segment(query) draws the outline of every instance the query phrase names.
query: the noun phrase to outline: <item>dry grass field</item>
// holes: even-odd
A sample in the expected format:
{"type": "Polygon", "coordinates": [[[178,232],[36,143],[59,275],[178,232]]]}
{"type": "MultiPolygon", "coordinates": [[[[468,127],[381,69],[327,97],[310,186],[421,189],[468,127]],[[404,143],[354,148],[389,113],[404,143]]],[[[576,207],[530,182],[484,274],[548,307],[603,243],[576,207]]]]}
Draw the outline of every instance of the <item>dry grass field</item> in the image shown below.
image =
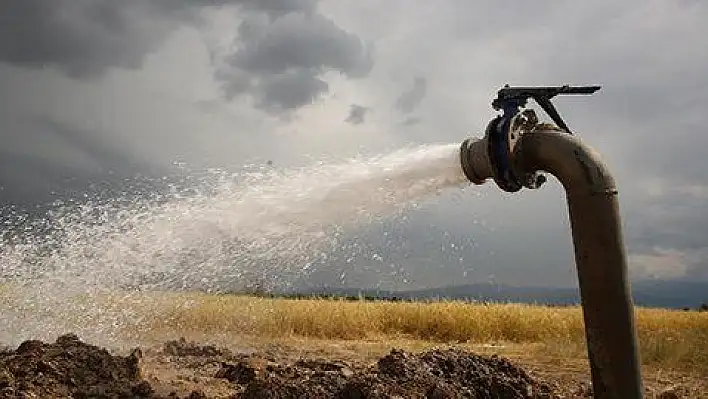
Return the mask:
{"type": "MultiPolygon", "coordinates": [[[[516,304],[479,304],[456,301],[425,302],[357,301],[333,299],[288,299],[238,295],[162,292],[158,293],[113,294],[106,297],[74,297],[72,301],[82,305],[70,309],[87,309],[106,320],[118,315],[131,315],[110,329],[113,338],[120,337],[129,345],[140,345],[147,355],[141,364],[145,375],[156,388],[163,386],[166,392],[178,386],[185,395],[192,389],[199,389],[218,397],[227,397],[234,387],[215,378],[208,359],[190,363],[164,356],[159,349],[168,341],[182,338],[200,345],[213,345],[238,352],[266,354],[283,362],[303,358],[322,358],[362,365],[372,364],[395,348],[413,352],[452,348],[466,350],[483,355],[500,355],[519,365],[536,377],[553,384],[559,392],[574,397],[588,385],[589,378],[581,307],[556,307],[516,304]]],[[[652,397],[708,398],[708,312],[637,308],[636,313],[644,382],[652,397]],[[673,392],[676,396],[662,396],[662,392],[673,392]]],[[[91,315],[60,311],[62,328],[82,336],[91,315]]],[[[11,307],[15,295],[7,289],[0,293],[0,299],[11,307]]],[[[104,339],[91,338],[101,346],[104,339]]]]}
{"type": "MultiPolygon", "coordinates": [[[[526,346],[542,353],[576,358],[585,356],[585,339],[581,307],[553,307],[517,304],[477,304],[453,301],[424,303],[420,302],[356,301],[324,299],[278,299],[231,295],[184,294],[167,294],[158,318],[145,320],[151,326],[150,331],[163,330],[184,331],[199,335],[212,336],[228,332],[270,339],[296,338],[323,340],[383,342],[405,340],[441,344],[483,344],[493,347],[513,347],[526,346]]],[[[642,363],[649,366],[708,373],[708,312],[637,308],[636,313],[642,363]]]]}

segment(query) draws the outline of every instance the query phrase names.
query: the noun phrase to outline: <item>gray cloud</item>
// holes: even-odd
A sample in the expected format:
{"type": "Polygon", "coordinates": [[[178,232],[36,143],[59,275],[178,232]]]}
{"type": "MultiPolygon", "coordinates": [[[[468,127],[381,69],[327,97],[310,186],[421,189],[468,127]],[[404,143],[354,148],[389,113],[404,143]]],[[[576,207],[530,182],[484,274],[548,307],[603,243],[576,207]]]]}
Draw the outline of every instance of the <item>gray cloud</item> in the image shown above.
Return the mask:
{"type": "Polygon", "coordinates": [[[57,199],[65,199],[87,191],[91,185],[98,185],[119,192],[126,189],[125,184],[137,184],[139,175],[145,177],[152,183],[160,182],[153,177],[164,176],[165,170],[149,163],[144,159],[111,147],[110,145],[95,138],[95,133],[47,119],[24,122],[22,129],[25,141],[51,142],[51,148],[41,151],[36,144],[34,153],[26,153],[8,148],[0,148],[0,188],[2,195],[2,204],[14,204],[23,207],[44,206],[57,199]]]}
{"type": "Polygon", "coordinates": [[[414,126],[422,122],[421,118],[415,117],[409,117],[405,119],[401,124],[405,126],[414,126]]]}
{"type": "Polygon", "coordinates": [[[409,113],[416,109],[426,95],[427,89],[427,80],[422,77],[415,77],[413,87],[401,94],[396,102],[396,107],[404,113],[409,113]]]}
{"type": "Polygon", "coordinates": [[[256,106],[272,113],[281,113],[312,103],[330,90],[322,75],[329,71],[337,71],[350,78],[360,78],[367,75],[373,64],[372,53],[356,35],[346,32],[331,20],[316,11],[318,0],[217,0],[209,1],[187,0],[127,0],[122,2],[81,0],[27,0],[0,2],[0,61],[20,67],[41,68],[56,68],[72,78],[98,77],[109,68],[139,69],[145,56],[158,48],[167,35],[184,23],[193,25],[201,21],[198,11],[204,7],[237,6],[243,11],[235,52],[226,55],[215,76],[222,85],[227,99],[242,94],[252,95],[256,106]]]}
{"type": "MultiPolygon", "coordinates": [[[[708,6],[701,2],[677,2],[670,5],[660,2],[647,2],[638,7],[629,3],[591,7],[569,7],[563,11],[568,19],[566,35],[553,35],[551,30],[542,35],[543,40],[525,50],[520,49],[525,60],[539,69],[537,79],[603,84],[603,89],[592,98],[575,107],[559,105],[570,124],[587,126],[586,138],[607,152],[619,180],[627,228],[628,244],[638,271],[662,277],[706,278],[708,271],[706,256],[708,252],[708,194],[708,159],[703,154],[708,145],[708,136],[702,133],[707,125],[705,110],[708,106],[708,81],[704,72],[708,66],[708,47],[696,45],[686,37],[704,37],[708,6]],[[650,179],[657,187],[649,191],[639,183],[650,179]],[[638,37],[650,44],[650,49],[634,46],[638,37]],[[578,45],[578,36],[583,38],[582,45],[578,45]],[[548,56],[555,52],[563,56],[548,56]]],[[[575,100],[562,100],[565,105],[575,100]]]]}
{"type": "Polygon", "coordinates": [[[256,100],[256,106],[270,112],[279,113],[285,112],[312,103],[328,90],[329,86],[325,81],[317,77],[305,70],[300,69],[270,76],[266,79],[259,80],[253,90],[252,94],[256,100]]]}
{"type": "Polygon", "coordinates": [[[365,46],[361,39],[337,26],[333,21],[318,13],[290,13],[275,19],[253,16],[243,21],[239,28],[239,36],[234,46],[237,50],[225,56],[216,76],[223,86],[228,99],[241,94],[249,94],[255,98],[257,106],[269,111],[282,112],[297,108],[314,102],[329,90],[329,86],[322,76],[325,72],[336,71],[349,78],[361,78],[367,76],[373,65],[371,49],[365,46]]]}
{"type": "MultiPolygon", "coordinates": [[[[708,158],[701,155],[708,146],[708,135],[703,134],[708,123],[705,111],[708,107],[708,81],[704,72],[708,66],[708,48],[689,38],[705,36],[708,3],[688,1],[668,3],[660,1],[615,3],[607,1],[581,4],[558,2],[542,7],[522,6],[504,20],[511,20],[514,28],[501,32],[491,28],[488,22],[505,13],[503,7],[480,7],[453,1],[442,11],[427,18],[443,21],[420,34],[431,34],[437,28],[456,41],[449,51],[444,48],[429,50],[425,59],[442,59],[443,69],[455,76],[448,79],[442,74],[436,75],[436,84],[447,98],[436,98],[426,103],[443,115],[447,108],[462,104],[454,113],[461,115],[461,122],[448,122],[435,115],[433,122],[453,125],[440,131],[456,134],[471,122],[465,108],[473,115],[487,109],[493,93],[500,85],[601,84],[603,89],[590,98],[558,98],[555,102],[564,118],[587,142],[601,152],[618,178],[629,250],[635,260],[657,259],[652,268],[670,267],[680,259],[685,278],[704,278],[708,272],[706,224],[706,196],[699,200],[685,192],[684,187],[697,186],[708,187],[708,158]],[[662,196],[649,196],[638,184],[647,178],[662,182],[662,196]],[[447,62],[461,51],[484,55],[452,68],[447,62]],[[490,94],[477,104],[478,89],[490,94]],[[459,12],[466,7],[475,7],[476,13],[459,12]],[[463,68],[469,80],[459,78],[463,68]],[[646,42],[649,46],[636,46],[637,41],[646,42]],[[458,92],[466,93],[455,99],[450,98],[458,92]],[[544,20],[543,26],[534,23],[544,20]]],[[[485,121],[479,121],[478,134],[483,131],[485,121]]],[[[665,275],[678,275],[667,270],[665,275]]]]}
{"type": "Polygon", "coordinates": [[[644,196],[631,202],[633,206],[626,210],[626,218],[629,222],[627,237],[635,257],[635,264],[645,263],[652,267],[652,272],[658,275],[676,275],[684,277],[705,279],[708,275],[708,230],[704,227],[708,225],[708,185],[685,185],[680,182],[663,179],[655,182],[656,186],[649,190],[644,190],[644,196]]]}
{"type": "Polygon", "coordinates": [[[200,22],[199,11],[206,7],[236,6],[247,12],[262,12],[274,19],[293,12],[312,14],[316,7],[318,0],[127,0],[119,1],[69,0],[11,0],[0,2],[0,61],[21,67],[40,68],[54,67],[74,78],[97,77],[111,67],[134,69],[141,67],[144,56],[156,50],[168,34],[184,23],[194,24],[200,22]]]}
{"type": "Polygon", "coordinates": [[[350,111],[348,116],[345,120],[345,122],[355,125],[358,125],[364,123],[367,114],[370,110],[370,108],[355,104],[350,105],[350,111]]]}
{"type": "Polygon", "coordinates": [[[175,26],[169,20],[155,18],[148,20],[149,16],[158,17],[159,12],[154,3],[137,0],[126,0],[121,2],[81,0],[11,0],[0,2],[0,60],[16,66],[38,68],[55,67],[72,77],[95,77],[110,67],[135,68],[141,66],[144,55],[156,49],[161,41],[175,26]]]}
{"type": "MultiPolygon", "coordinates": [[[[7,145],[1,150],[0,184],[5,185],[3,200],[31,201],[52,187],[72,186],[64,179],[99,175],[100,170],[116,169],[128,174],[147,168],[125,154],[143,154],[152,162],[178,158],[215,166],[239,165],[251,156],[277,159],[280,167],[303,153],[345,155],[362,145],[373,151],[404,142],[456,141],[470,131],[480,135],[493,113],[488,103],[501,84],[603,84],[603,89],[591,98],[560,98],[555,102],[569,125],[606,157],[619,182],[628,248],[638,272],[667,276],[708,278],[707,196],[708,168],[706,127],[708,48],[695,39],[706,36],[707,2],[552,2],[545,7],[520,5],[511,13],[507,7],[471,5],[459,0],[411,7],[365,0],[350,4],[333,0],[141,0],[8,0],[0,2],[0,62],[17,67],[0,66],[0,78],[5,83],[0,118],[0,134],[7,145]],[[236,101],[228,103],[219,98],[242,96],[273,115],[287,113],[322,98],[330,91],[331,71],[352,79],[368,77],[362,84],[337,86],[337,97],[327,99],[343,107],[360,100],[379,108],[378,98],[397,107],[390,120],[366,120],[373,130],[400,129],[384,144],[364,135],[331,135],[331,124],[342,123],[343,115],[332,115],[323,107],[288,126],[236,101]],[[225,7],[220,16],[239,29],[231,50],[214,58],[218,87],[214,87],[207,52],[203,52],[198,34],[182,29],[166,47],[165,38],[181,27],[203,27],[199,16],[205,7],[225,7]],[[435,90],[426,90],[425,78],[401,95],[393,78],[411,66],[435,82],[435,90]],[[18,114],[60,119],[59,132],[48,122],[40,133],[15,121],[18,114]],[[112,68],[134,68],[137,72],[102,81],[101,74],[112,68]],[[99,77],[93,82],[73,82],[39,69],[55,69],[76,78],[99,77]],[[374,70],[372,51],[360,40],[365,34],[380,41],[374,70]],[[659,187],[651,193],[639,184],[646,179],[657,180],[659,187]],[[191,105],[202,100],[201,108],[169,104],[178,97],[191,105]],[[512,22],[500,31],[490,22],[503,18],[512,22]],[[154,51],[160,53],[141,71],[144,56],[154,51]],[[420,117],[435,130],[406,128],[420,122],[420,117]],[[126,144],[119,150],[108,144],[114,140],[126,144]],[[410,32],[410,40],[399,40],[401,31],[410,32]],[[150,94],[164,89],[164,98],[150,94]],[[241,11],[231,20],[233,8],[241,11]]],[[[533,193],[507,196],[488,183],[483,201],[446,207],[410,230],[424,229],[429,220],[439,221],[441,230],[480,239],[477,252],[457,250],[480,272],[475,279],[492,274],[525,284],[529,269],[539,270],[535,282],[554,284],[575,281],[565,206],[561,191],[546,187],[533,193]],[[497,222],[503,226],[494,232],[470,229],[475,219],[497,222]],[[458,227],[458,218],[470,214],[458,227]]],[[[427,251],[399,250],[400,256],[424,269],[438,257],[436,232],[427,251]]],[[[443,280],[459,265],[452,259],[435,272],[443,280]]],[[[372,243],[370,248],[387,258],[387,242],[372,243]]],[[[424,238],[410,238],[412,248],[424,238]]]]}
{"type": "MultiPolygon", "coordinates": [[[[240,2],[244,8],[259,11],[263,11],[277,17],[294,12],[301,12],[310,13],[314,12],[319,1],[320,0],[240,0],[240,2]]],[[[233,3],[233,1],[226,0],[225,2],[229,2],[233,3]]]]}
{"type": "Polygon", "coordinates": [[[708,5],[700,2],[677,2],[672,8],[660,2],[649,2],[639,8],[629,5],[596,7],[591,10],[568,8],[569,25],[567,35],[544,35],[542,47],[532,46],[524,56],[539,69],[539,76],[546,80],[558,79],[581,83],[600,83],[604,88],[591,99],[574,109],[568,109],[568,116],[588,126],[603,126],[604,134],[614,134],[626,144],[622,149],[624,166],[632,169],[634,176],[662,176],[675,181],[708,183],[708,162],[702,163],[701,149],[708,145],[708,136],[695,133],[705,129],[705,110],[708,105],[708,83],[704,71],[708,63],[708,47],[690,45],[685,38],[695,35],[702,36],[698,31],[708,16],[708,5]],[[634,46],[637,36],[651,44],[651,50],[634,46]],[[590,23],[585,11],[590,11],[597,23],[590,23]],[[663,13],[671,13],[676,17],[670,21],[663,17],[663,13]],[[547,57],[551,52],[557,52],[562,57],[547,57]],[[581,35],[584,39],[580,47],[576,41],[581,35]]]}
{"type": "Polygon", "coordinates": [[[246,11],[250,11],[263,12],[274,18],[279,17],[294,12],[301,12],[309,14],[315,11],[319,0],[145,0],[151,1],[162,10],[169,11],[180,11],[189,8],[218,7],[225,6],[237,6],[246,11]]]}

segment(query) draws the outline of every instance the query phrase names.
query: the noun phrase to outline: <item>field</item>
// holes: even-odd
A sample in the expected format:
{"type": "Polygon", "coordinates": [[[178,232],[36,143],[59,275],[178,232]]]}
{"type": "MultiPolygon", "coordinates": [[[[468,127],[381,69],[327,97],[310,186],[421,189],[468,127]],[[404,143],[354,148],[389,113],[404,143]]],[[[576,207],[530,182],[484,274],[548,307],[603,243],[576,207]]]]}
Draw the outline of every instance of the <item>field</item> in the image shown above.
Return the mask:
{"type": "MultiPolygon", "coordinates": [[[[122,326],[122,334],[146,348],[143,363],[144,374],[153,381],[153,386],[168,386],[181,392],[198,389],[210,395],[224,394],[230,387],[213,377],[215,364],[205,360],[195,363],[165,357],[165,342],[185,338],[178,346],[201,348],[227,348],[231,351],[268,354],[272,361],[284,362],[305,357],[349,362],[353,369],[371,364],[397,347],[414,353],[435,349],[461,349],[483,355],[499,355],[522,367],[534,377],[547,382],[561,394],[582,396],[589,381],[581,308],[577,307],[551,307],[515,304],[475,304],[459,302],[429,302],[350,301],[331,299],[280,299],[246,296],[185,293],[160,293],[148,297],[118,296],[102,300],[117,308],[130,308],[139,316],[139,323],[122,326]]],[[[708,312],[637,308],[636,314],[645,383],[650,398],[662,392],[669,397],[708,397],[708,347],[708,312]]]]}
{"type": "MultiPolygon", "coordinates": [[[[551,307],[517,304],[473,304],[462,302],[429,302],[349,301],[333,299],[308,299],[290,300],[227,295],[221,296],[192,295],[188,298],[174,298],[169,301],[180,305],[163,311],[150,330],[188,331],[199,335],[212,336],[227,331],[268,338],[300,338],[326,340],[371,341],[411,340],[436,344],[463,343],[471,344],[532,345],[544,353],[552,352],[560,355],[583,356],[585,352],[585,340],[581,309],[577,307],[551,307]]],[[[638,308],[636,316],[643,364],[670,369],[700,371],[708,374],[708,313],[638,308]]]]}

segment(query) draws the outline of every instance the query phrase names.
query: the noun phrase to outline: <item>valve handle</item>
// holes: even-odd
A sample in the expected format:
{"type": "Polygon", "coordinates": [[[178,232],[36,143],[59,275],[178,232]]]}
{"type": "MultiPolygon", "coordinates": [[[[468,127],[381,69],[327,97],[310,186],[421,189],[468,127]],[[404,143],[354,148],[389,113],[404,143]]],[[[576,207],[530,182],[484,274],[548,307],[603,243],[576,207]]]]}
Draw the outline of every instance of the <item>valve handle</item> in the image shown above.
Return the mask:
{"type": "Polygon", "coordinates": [[[553,120],[559,128],[572,135],[572,133],[552,104],[551,99],[557,95],[564,94],[570,95],[575,94],[589,95],[599,90],[601,86],[573,86],[523,87],[510,87],[508,84],[498,91],[497,98],[492,101],[492,107],[496,110],[502,110],[502,115],[498,115],[488,124],[486,133],[489,158],[491,162],[493,178],[500,188],[508,192],[515,192],[524,187],[531,188],[539,188],[546,179],[537,174],[533,174],[525,176],[517,176],[513,167],[513,148],[518,137],[514,135],[512,122],[517,117],[526,119],[535,125],[538,121],[535,114],[531,109],[520,112],[520,109],[525,107],[529,98],[534,99],[553,120]]]}
{"type": "Polygon", "coordinates": [[[507,84],[503,88],[499,90],[497,98],[492,101],[492,107],[496,110],[502,110],[505,118],[510,118],[518,112],[521,107],[525,107],[528,99],[533,98],[551,118],[557,126],[572,135],[572,133],[550,100],[557,95],[588,95],[592,94],[601,88],[601,86],[571,86],[567,85],[561,86],[529,87],[511,87],[507,84]]]}

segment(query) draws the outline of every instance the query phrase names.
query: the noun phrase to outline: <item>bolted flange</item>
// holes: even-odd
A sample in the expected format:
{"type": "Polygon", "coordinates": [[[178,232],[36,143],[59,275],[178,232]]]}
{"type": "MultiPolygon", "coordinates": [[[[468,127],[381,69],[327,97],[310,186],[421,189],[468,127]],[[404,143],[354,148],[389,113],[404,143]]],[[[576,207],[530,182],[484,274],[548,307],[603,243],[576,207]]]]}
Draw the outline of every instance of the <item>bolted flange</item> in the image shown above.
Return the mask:
{"type": "Polygon", "coordinates": [[[537,189],[546,181],[546,177],[534,171],[530,173],[515,168],[514,156],[517,144],[523,135],[536,129],[538,125],[538,119],[534,111],[529,108],[521,112],[516,112],[510,116],[506,115],[499,116],[490,122],[487,128],[486,134],[488,142],[488,149],[492,170],[492,176],[494,180],[501,189],[508,192],[516,192],[525,187],[531,189],[537,189]]]}

